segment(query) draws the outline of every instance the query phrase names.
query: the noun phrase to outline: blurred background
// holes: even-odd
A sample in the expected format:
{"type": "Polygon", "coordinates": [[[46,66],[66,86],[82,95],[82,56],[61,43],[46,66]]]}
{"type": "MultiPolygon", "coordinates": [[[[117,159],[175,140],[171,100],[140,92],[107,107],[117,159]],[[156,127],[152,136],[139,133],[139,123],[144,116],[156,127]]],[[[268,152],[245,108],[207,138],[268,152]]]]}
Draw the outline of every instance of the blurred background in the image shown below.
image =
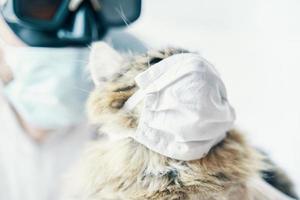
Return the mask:
{"type": "Polygon", "coordinates": [[[170,46],[177,46],[199,52],[219,70],[227,87],[228,95],[231,103],[235,108],[237,116],[236,126],[250,139],[251,143],[269,154],[275,162],[284,168],[296,183],[298,194],[300,194],[300,71],[300,0],[228,0],[224,1],[212,0],[191,0],[187,1],[173,0],[152,0],[143,2],[143,10],[140,19],[129,27],[127,31],[138,37],[151,47],[156,48],[170,46]]]}

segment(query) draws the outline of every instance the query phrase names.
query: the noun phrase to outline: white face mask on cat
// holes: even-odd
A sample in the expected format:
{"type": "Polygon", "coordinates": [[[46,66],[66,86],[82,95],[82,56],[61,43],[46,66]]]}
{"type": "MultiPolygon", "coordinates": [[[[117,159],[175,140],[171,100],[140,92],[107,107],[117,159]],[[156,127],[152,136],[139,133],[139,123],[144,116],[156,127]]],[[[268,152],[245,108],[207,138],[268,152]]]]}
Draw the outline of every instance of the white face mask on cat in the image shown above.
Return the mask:
{"type": "Polygon", "coordinates": [[[226,132],[231,128],[235,119],[234,109],[230,105],[227,99],[225,87],[214,67],[197,54],[189,53],[184,53],[171,56],[152,66],[148,69],[140,74],[135,79],[139,89],[133,96],[129,98],[125,104],[124,109],[129,111],[132,110],[143,100],[144,104],[136,132],[133,138],[140,143],[152,150],[168,157],[180,160],[190,160],[199,159],[205,156],[211,148],[222,140],[226,136],[226,132]]]}
{"type": "Polygon", "coordinates": [[[5,46],[4,49],[6,63],[11,68],[14,78],[9,84],[4,87],[4,91],[7,97],[22,118],[30,124],[38,128],[49,129],[58,129],[67,127],[78,123],[84,119],[84,106],[86,98],[90,89],[91,84],[86,73],[85,67],[88,56],[88,50],[85,48],[48,48],[26,47],[17,47],[5,46]]]}

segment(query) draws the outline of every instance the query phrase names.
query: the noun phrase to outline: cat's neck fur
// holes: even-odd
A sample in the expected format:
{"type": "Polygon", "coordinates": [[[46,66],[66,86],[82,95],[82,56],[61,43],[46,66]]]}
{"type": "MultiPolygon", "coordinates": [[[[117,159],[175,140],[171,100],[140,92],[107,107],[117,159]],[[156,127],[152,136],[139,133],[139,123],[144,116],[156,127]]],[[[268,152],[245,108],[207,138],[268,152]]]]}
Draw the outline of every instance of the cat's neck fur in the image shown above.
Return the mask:
{"type": "Polygon", "coordinates": [[[130,199],[134,200],[147,199],[159,200],[176,199],[219,199],[227,196],[227,199],[242,199],[240,195],[247,195],[246,187],[248,179],[257,175],[261,167],[260,158],[252,149],[248,147],[241,135],[234,131],[230,131],[225,140],[211,150],[205,158],[189,162],[176,160],[167,158],[147,149],[142,145],[129,138],[117,141],[103,142],[98,142],[87,151],[87,156],[83,162],[84,170],[81,181],[82,185],[85,189],[87,196],[94,196],[95,199],[130,199]]]}

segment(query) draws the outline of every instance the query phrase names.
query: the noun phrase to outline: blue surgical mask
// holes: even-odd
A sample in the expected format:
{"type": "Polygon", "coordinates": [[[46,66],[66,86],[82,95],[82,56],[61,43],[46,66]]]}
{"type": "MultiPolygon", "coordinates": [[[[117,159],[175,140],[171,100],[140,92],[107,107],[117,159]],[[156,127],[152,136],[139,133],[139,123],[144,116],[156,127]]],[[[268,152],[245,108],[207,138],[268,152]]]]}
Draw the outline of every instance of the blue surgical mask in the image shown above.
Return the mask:
{"type": "Polygon", "coordinates": [[[85,119],[85,114],[84,109],[87,96],[91,88],[91,83],[89,79],[85,68],[88,57],[88,48],[49,48],[27,47],[5,47],[4,51],[5,55],[5,61],[11,68],[14,78],[4,89],[5,94],[20,116],[31,125],[38,128],[47,129],[59,129],[74,125],[81,122],[85,119]]]}

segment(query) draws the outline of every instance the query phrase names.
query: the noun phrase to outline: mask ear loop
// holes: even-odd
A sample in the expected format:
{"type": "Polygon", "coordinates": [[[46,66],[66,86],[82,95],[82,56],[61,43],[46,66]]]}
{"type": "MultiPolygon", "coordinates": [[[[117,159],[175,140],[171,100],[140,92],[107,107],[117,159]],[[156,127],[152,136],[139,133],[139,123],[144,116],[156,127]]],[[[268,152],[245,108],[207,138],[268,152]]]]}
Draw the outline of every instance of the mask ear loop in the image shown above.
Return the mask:
{"type": "Polygon", "coordinates": [[[132,111],[144,98],[146,94],[146,92],[144,90],[140,89],[132,95],[125,103],[123,107],[124,110],[128,112],[132,111]]]}

